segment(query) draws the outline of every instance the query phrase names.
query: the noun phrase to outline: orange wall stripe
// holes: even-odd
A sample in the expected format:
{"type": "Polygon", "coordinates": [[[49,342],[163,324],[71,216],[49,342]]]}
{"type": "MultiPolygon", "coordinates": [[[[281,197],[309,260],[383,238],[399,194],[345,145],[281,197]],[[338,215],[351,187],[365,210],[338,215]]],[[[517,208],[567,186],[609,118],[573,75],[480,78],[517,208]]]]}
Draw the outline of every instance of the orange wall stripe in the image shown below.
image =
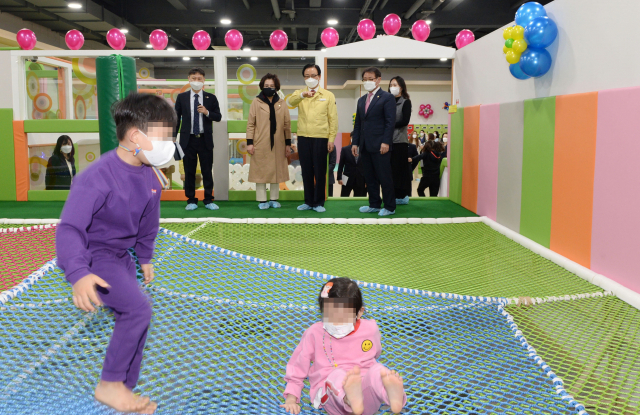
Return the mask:
{"type": "Polygon", "coordinates": [[[588,268],[590,267],[594,180],[596,148],[598,92],[591,93],[556,96],[556,116],[554,150],[552,205],[550,249],[588,268]]]}
{"type": "MultiPolygon", "coordinates": [[[[183,201],[186,203],[187,199],[184,190],[163,190],[161,194],[161,201],[183,201]]],[[[196,195],[194,196],[200,200],[204,200],[204,190],[196,190],[196,195]]]]}
{"type": "Polygon", "coordinates": [[[467,209],[475,213],[477,212],[478,178],[479,142],[480,106],[464,107],[464,123],[463,146],[462,179],[461,205],[467,209]]]}
{"type": "Polygon", "coordinates": [[[24,121],[13,121],[14,154],[15,158],[16,184],[16,201],[28,201],[29,179],[29,159],[27,137],[24,131],[24,121]]]}

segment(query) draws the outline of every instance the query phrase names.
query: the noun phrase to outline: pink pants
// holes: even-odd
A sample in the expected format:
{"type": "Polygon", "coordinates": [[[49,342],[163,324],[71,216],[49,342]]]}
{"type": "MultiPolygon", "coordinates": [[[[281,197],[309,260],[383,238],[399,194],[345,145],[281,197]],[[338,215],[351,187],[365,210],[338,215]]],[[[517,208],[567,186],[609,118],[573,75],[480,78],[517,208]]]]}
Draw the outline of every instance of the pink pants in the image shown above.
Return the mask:
{"type": "MultiPolygon", "coordinates": [[[[380,374],[381,369],[386,368],[381,364],[377,363],[367,370],[362,377],[362,386],[364,405],[364,410],[363,415],[374,415],[379,409],[382,404],[389,404],[388,396],[382,382],[380,374]]],[[[345,392],[342,388],[342,384],[347,372],[337,367],[328,377],[325,384],[326,388],[324,402],[321,407],[330,415],[347,415],[352,413],[350,406],[344,403],[345,392]]],[[[406,393],[404,399],[403,406],[406,405],[406,393]]]]}

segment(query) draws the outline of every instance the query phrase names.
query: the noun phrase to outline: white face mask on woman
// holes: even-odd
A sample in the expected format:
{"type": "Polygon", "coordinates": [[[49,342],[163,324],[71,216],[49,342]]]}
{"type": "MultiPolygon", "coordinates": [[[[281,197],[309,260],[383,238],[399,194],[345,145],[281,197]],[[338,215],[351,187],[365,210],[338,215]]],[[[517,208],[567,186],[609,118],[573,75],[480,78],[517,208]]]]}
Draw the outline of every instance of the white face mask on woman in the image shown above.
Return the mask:
{"type": "Polygon", "coordinates": [[[390,87],[390,93],[394,95],[394,96],[398,96],[400,93],[400,87],[390,87]]]}
{"type": "Polygon", "coordinates": [[[324,322],[323,327],[328,334],[335,338],[339,339],[345,337],[349,334],[354,331],[355,328],[353,323],[337,325],[328,322],[324,322]]]}
{"type": "Polygon", "coordinates": [[[62,153],[68,154],[72,152],[73,146],[71,145],[62,145],[60,149],[62,153]]]}

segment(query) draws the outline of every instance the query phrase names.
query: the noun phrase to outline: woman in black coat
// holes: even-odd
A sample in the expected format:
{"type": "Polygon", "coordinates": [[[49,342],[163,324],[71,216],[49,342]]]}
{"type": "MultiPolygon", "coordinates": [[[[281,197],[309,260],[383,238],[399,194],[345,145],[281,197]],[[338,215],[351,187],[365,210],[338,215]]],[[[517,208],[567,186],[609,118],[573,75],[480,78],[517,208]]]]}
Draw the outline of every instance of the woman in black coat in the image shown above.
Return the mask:
{"type": "Polygon", "coordinates": [[[428,186],[431,197],[436,197],[438,194],[440,186],[440,168],[443,157],[446,157],[442,143],[431,140],[429,140],[425,145],[420,155],[408,159],[409,163],[414,163],[424,159],[423,176],[419,184],[417,191],[420,197],[425,197],[425,190],[428,186]]]}
{"type": "Polygon", "coordinates": [[[46,190],[69,190],[74,176],[76,175],[74,154],[75,150],[73,143],[70,137],[66,135],[62,135],[58,139],[52,155],[48,162],[45,179],[46,190]]]}

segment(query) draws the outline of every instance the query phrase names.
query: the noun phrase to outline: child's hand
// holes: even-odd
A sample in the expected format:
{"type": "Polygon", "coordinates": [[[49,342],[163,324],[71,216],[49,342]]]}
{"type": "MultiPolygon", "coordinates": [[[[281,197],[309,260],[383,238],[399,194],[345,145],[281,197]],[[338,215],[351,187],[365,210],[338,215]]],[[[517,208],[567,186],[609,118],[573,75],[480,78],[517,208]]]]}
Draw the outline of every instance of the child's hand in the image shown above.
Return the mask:
{"type": "Polygon", "coordinates": [[[151,264],[143,264],[142,263],[141,268],[143,272],[144,280],[145,283],[148,284],[152,282],[154,278],[154,274],[153,265],[151,264]]]}
{"type": "Polygon", "coordinates": [[[95,274],[89,274],[76,282],[72,287],[73,293],[73,301],[75,306],[85,311],[95,311],[93,304],[97,306],[102,305],[102,303],[96,291],[96,285],[99,285],[104,288],[110,288],[109,284],[95,274]]]}
{"type": "Polygon", "coordinates": [[[295,414],[297,414],[296,415],[300,413],[300,405],[297,404],[297,399],[294,395],[289,394],[286,399],[284,404],[281,404],[280,407],[285,409],[288,413],[295,414]]]}

